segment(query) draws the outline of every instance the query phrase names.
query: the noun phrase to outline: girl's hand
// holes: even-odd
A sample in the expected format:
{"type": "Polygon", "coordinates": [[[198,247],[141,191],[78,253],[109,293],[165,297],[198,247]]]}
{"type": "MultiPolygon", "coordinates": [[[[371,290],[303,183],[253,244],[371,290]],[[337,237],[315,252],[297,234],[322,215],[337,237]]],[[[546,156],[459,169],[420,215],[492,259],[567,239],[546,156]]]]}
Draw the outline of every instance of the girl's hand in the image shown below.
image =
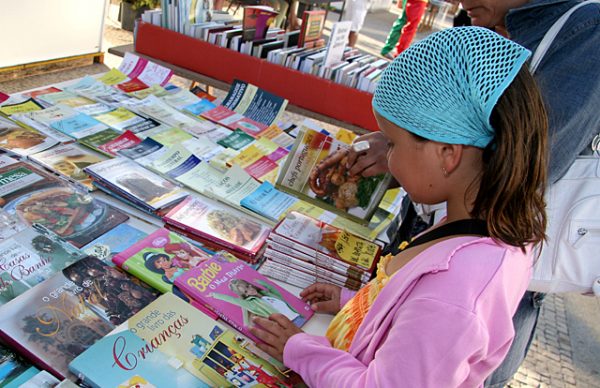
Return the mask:
{"type": "Polygon", "coordinates": [[[351,176],[360,175],[367,177],[389,172],[387,157],[388,141],[381,131],[363,135],[355,139],[355,142],[362,141],[368,141],[370,146],[368,150],[361,152],[357,152],[350,148],[347,158],[347,167],[351,176]]]}
{"type": "Polygon", "coordinates": [[[281,314],[273,314],[267,318],[256,317],[252,319],[253,323],[261,327],[254,326],[249,328],[252,334],[262,341],[262,343],[256,343],[259,348],[279,361],[283,362],[283,352],[286,344],[290,337],[303,331],[293,324],[288,318],[281,314]]]}
{"type": "Polygon", "coordinates": [[[341,288],[335,285],[323,283],[316,283],[306,288],[300,293],[300,297],[306,302],[311,304],[311,309],[317,312],[336,314],[340,311],[340,302],[341,288]]]}

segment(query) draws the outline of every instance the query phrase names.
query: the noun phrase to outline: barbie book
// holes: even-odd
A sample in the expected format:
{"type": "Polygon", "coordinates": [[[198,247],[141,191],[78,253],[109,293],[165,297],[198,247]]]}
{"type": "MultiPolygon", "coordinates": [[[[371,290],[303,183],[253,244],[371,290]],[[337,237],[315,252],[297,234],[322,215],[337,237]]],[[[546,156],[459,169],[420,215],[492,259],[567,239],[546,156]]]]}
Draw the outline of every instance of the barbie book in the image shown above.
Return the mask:
{"type": "Polygon", "coordinates": [[[248,350],[251,345],[249,340],[212,319],[168,292],[160,297],[69,364],[72,372],[82,377],[85,383],[95,387],[258,387],[291,387],[275,366],[248,350]]]}
{"type": "Polygon", "coordinates": [[[92,257],[85,257],[42,283],[0,307],[0,336],[2,340],[43,369],[48,371],[60,378],[68,377],[68,363],[91,346],[97,341],[156,299],[157,293],[118,269],[92,257]]]}
{"type": "Polygon", "coordinates": [[[207,248],[200,248],[193,245],[182,237],[164,228],[156,231],[135,244],[114,256],[112,260],[115,264],[163,293],[172,291],[174,280],[192,268],[209,259],[215,253],[207,248]]]}
{"type": "Polygon", "coordinates": [[[217,255],[176,279],[175,284],[188,295],[196,300],[209,306],[227,322],[244,334],[255,340],[248,328],[253,325],[252,318],[256,316],[268,318],[271,314],[279,313],[284,315],[299,328],[314,314],[309,305],[271,281],[243,262],[230,256],[217,255]]]}

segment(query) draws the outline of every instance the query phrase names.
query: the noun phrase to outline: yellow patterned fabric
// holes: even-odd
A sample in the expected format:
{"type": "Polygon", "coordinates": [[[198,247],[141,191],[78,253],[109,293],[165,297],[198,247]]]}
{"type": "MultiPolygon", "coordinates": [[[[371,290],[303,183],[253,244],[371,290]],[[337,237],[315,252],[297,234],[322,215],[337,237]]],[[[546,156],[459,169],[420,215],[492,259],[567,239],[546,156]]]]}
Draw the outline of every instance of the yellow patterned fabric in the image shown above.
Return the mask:
{"type": "Polygon", "coordinates": [[[346,304],[333,319],[327,331],[326,335],[333,347],[346,351],[348,351],[358,329],[376,298],[379,294],[382,288],[386,285],[390,278],[386,273],[385,268],[393,256],[387,255],[382,258],[378,264],[376,277],[357,292],[353,298],[349,300],[346,304]]]}

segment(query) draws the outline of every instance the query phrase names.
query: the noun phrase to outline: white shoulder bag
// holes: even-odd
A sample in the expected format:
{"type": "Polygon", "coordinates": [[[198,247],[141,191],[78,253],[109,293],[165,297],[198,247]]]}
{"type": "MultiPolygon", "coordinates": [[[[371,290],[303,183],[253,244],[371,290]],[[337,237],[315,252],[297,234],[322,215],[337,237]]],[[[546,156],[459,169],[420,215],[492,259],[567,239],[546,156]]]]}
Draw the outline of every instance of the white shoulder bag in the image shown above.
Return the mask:
{"type": "MultiPolygon", "coordinates": [[[[550,293],[573,292],[600,295],[600,159],[599,150],[600,136],[596,136],[593,143],[594,154],[587,156],[579,155],[562,178],[548,188],[546,195],[548,224],[546,232],[548,239],[543,245],[541,253],[534,267],[534,272],[528,290],[550,293]]],[[[573,7],[556,21],[543,38],[532,58],[530,69],[533,74],[546,52],[570,15],[579,8],[590,3],[600,3],[600,0],[587,0],[573,7]]]]}

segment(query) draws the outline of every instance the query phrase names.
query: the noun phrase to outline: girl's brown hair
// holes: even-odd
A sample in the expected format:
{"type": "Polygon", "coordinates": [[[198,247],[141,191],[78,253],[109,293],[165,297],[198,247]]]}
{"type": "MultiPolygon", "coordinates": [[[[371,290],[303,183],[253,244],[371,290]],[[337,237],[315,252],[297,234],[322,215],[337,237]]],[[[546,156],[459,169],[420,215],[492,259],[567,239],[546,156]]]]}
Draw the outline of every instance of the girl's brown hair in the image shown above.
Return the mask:
{"type": "Polygon", "coordinates": [[[480,184],[471,214],[475,218],[486,220],[490,236],[511,245],[523,248],[530,243],[540,243],[545,239],[546,218],[544,196],[547,174],[547,134],[548,120],[541,95],[533,78],[525,65],[500,98],[493,111],[490,120],[496,134],[495,139],[483,152],[483,171],[479,180],[480,184]]]}

